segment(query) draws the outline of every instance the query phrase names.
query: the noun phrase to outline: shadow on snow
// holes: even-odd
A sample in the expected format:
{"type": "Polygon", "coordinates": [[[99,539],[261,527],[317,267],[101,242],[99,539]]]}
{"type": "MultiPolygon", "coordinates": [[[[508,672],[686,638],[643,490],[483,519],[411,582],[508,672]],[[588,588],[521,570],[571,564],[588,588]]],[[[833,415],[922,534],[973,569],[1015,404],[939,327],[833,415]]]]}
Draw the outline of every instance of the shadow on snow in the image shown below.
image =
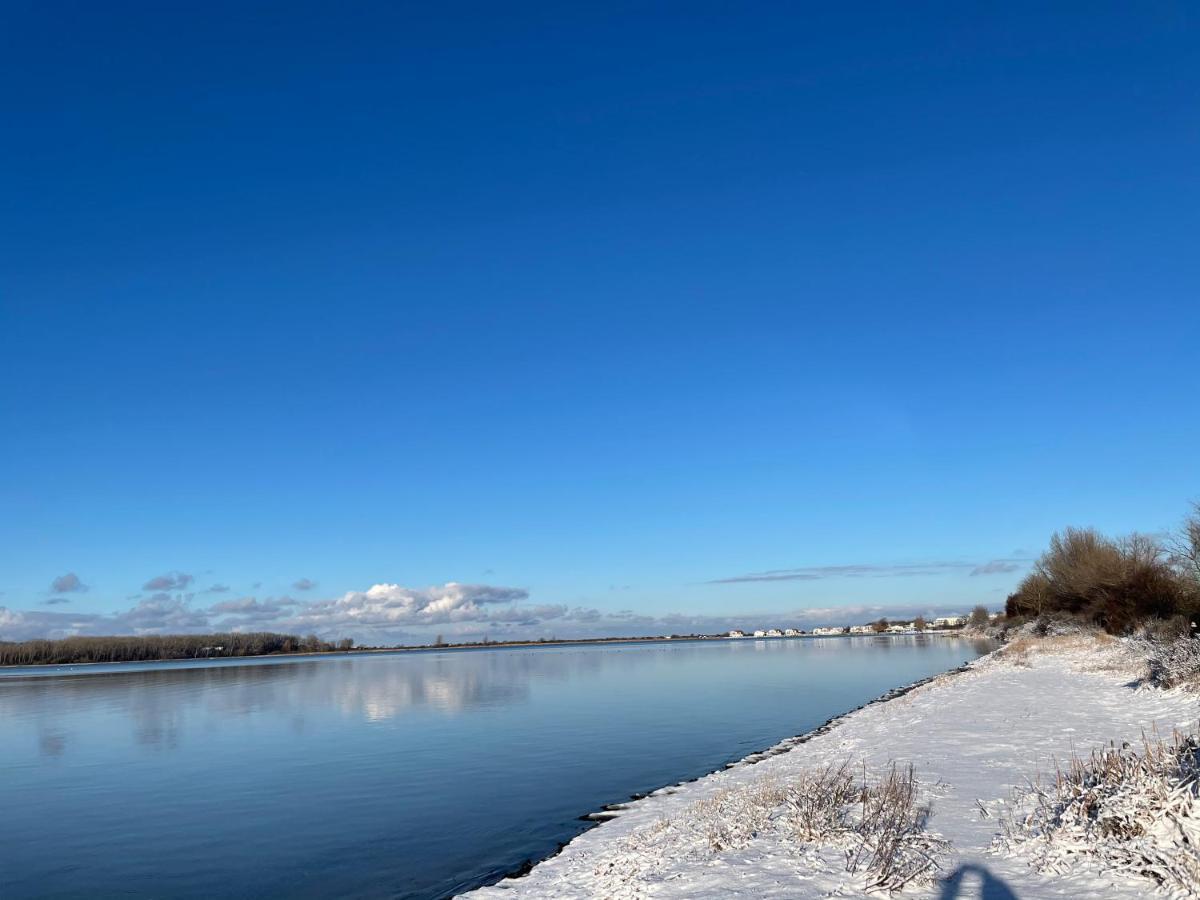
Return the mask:
{"type": "Polygon", "coordinates": [[[965,894],[963,882],[967,875],[976,875],[980,883],[979,900],[1019,900],[1015,892],[1002,880],[983,867],[976,865],[964,865],[957,869],[943,881],[939,900],[958,900],[974,894],[965,894]]]}

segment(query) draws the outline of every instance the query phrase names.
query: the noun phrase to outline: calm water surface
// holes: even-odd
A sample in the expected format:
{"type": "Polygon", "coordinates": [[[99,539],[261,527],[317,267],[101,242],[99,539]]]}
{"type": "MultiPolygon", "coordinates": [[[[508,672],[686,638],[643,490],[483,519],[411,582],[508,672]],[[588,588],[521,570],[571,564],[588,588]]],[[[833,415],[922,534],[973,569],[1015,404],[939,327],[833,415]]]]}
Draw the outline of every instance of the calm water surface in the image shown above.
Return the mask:
{"type": "Polygon", "coordinates": [[[128,896],[163,897],[440,897],[466,889],[546,854],[588,826],[577,817],[612,802],[711,771],[908,682],[955,667],[986,649],[955,638],[898,637],[684,642],[338,656],[331,658],[153,665],[34,677],[13,670],[0,676],[0,898],[128,896]]]}

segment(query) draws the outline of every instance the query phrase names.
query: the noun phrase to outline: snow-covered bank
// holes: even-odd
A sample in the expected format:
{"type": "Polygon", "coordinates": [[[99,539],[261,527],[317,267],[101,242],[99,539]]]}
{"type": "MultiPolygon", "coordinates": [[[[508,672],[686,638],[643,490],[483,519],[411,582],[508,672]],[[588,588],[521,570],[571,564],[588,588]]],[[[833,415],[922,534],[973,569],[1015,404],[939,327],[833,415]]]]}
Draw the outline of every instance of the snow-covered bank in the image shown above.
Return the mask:
{"type": "Polygon", "coordinates": [[[1194,693],[1137,687],[1135,661],[1121,644],[1080,637],[1053,639],[981,659],[960,674],[942,677],[888,702],[870,705],[794,748],[631,803],[613,819],[573,840],[560,854],[536,866],[531,873],[473,893],[473,897],[820,897],[861,895],[869,881],[862,866],[847,872],[848,854],[861,853],[862,837],[846,827],[821,841],[799,833],[794,785],[812,783],[813,774],[850,763],[860,781],[877,782],[895,763],[913,766],[922,798],[932,809],[920,835],[912,835],[912,853],[926,853],[940,866],[924,884],[910,882],[901,896],[951,898],[1140,897],[1155,887],[1149,879],[1117,875],[1091,860],[1075,857],[1064,874],[1043,874],[1031,866],[1031,854],[998,850],[995,843],[1013,803],[1014,792],[1074,754],[1122,741],[1139,742],[1144,732],[1194,731],[1200,706],[1194,693]]]}

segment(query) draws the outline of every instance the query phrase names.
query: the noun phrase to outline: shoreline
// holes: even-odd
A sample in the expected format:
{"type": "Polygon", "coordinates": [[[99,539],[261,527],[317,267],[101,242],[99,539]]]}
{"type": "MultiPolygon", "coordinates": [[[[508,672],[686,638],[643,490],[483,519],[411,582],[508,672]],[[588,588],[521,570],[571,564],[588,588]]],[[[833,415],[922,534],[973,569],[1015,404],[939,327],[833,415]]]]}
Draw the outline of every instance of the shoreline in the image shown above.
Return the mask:
{"type": "Polygon", "coordinates": [[[242,661],[342,658],[353,656],[438,652],[454,652],[622,644],[668,643],[672,644],[726,641],[739,642],[804,640],[809,639],[888,639],[937,636],[980,639],[979,635],[964,635],[961,629],[944,629],[913,633],[811,635],[731,638],[726,635],[700,636],[611,637],[477,644],[426,645],[406,647],[367,647],[348,650],[310,651],[232,656],[187,657],[134,660],[0,664],[0,677],[16,669],[36,671],[69,668],[87,668],[103,666],[146,666],[214,662],[232,664],[242,661]]]}
{"type": "Polygon", "coordinates": [[[215,662],[233,664],[240,661],[339,658],[356,656],[456,651],[497,650],[513,648],[546,647],[622,643],[676,643],[709,641],[727,638],[708,637],[669,638],[665,637],[643,638],[632,637],[480,644],[428,645],[405,647],[369,647],[346,650],[318,651],[299,651],[287,653],[255,654],[231,656],[186,657],[137,660],[125,660],[84,662],[12,664],[0,665],[0,674],[16,669],[40,670],[44,669],[110,666],[178,664],[215,662]]]}
{"type": "MultiPolygon", "coordinates": [[[[466,896],[501,884],[506,881],[523,878],[539,866],[559,856],[575,841],[604,824],[617,818],[634,804],[658,796],[669,796],[686,787],[731,770],[755,765],[773,757],[788,753],[808,742],[831,732],[858,713],[875,705],[889,703],[939,679],[950,678],[968,672],[973,665],[1003,648],[998,647],[989,653],[956,667],[889,690],[858,706],[828,718],[825,722],[805,732],[781,740],[763,749],[754,751],[717,769],[686,779],[668,784],[645,793],[632,794],[627,800],[604,805],[598,810],[578,816],[577,821],[591,822],[592,826],[567,842],[559,844],[556,850],[536,860],[527,859],[520,864],[502,873],[488,877],[463,891],[449,896],[466,896]]],[[[915,635],[817,635],[812,637],[911,637],[915,635]]]]}
{"type": "Polygon", "coordinates": [[[1001,884],[994,896],[1139,898],[1155,887],[1152,881],[1119,877],[1082,863],[1068,875],[1048,877],[1033,870],[1028,860],[1004,856],[992,847],[1000,818],[1011,811],[1015,791],[1071,753],[1124,740],[1136,741],[1141,733],[1196,725],[1197,696],[1181,692],[1134,688],[1116,655],[1093,648],[1048,652],[1020,660],[1001,647],[962,666],[888,692],[817,727],[692,780],[680,782],[582,817],[597,823],[548,856],[465,894],[477,898],[642,896],[643,887],[658,896],[717,897],[730,895],[801,898],[864,894],[839,867],[836,855],[768,837],[755,839],[762,849],[735,854],[712,854],[693,839],[697,820],[724,797],[798,777],[803,771],[849,759],[875,769],[897,760],[913,764],[934,805],[930,824],[952,847],[937,881],[905,889],[903,896],[942,897],[941,889],[955,879],[990,878],[1001,884]],[[1080,701],[1094,698],[1095,710],[1080,701]]]}

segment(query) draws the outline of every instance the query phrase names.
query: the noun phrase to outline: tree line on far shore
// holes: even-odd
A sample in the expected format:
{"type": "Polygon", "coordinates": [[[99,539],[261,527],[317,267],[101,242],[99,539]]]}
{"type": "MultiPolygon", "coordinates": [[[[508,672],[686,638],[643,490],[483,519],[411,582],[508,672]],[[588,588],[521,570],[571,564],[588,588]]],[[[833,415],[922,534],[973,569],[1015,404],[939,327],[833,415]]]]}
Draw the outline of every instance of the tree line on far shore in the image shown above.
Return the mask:
{"type": "Polygon", "coordinates": [[[186,634],[170,635],[71,637],[57,640],[39,639],[17,642],[0,642],[0,665],[23,665],[101,663],[234,657],[295,653],[317,653],[347,651],[353,648],[355,642],[348,638],[335,642],[324,641],[313,635],[304,637],[267,632],[248,633],[186,634]]]}
{"type": "MultiPolygon", "coordinates": [[[[875,633],[883,633],[888,631],[891,626],[898,625],[909,627],[919,632],[934,629],[938,626],[931,626],[924,616],[918,615],[910,621],[885,618],[881,618],[870,624],[872,629],[875,633]]],[[[984,628],[991,622],[991,616],[986,606],[982,605],[976,605],[968,616],[963,617],[966,625],[976,629],[984,628]]],[[[950,630],[964,627],[960,619],[960,624],[955,626],[947,626],[950,630]]]]}
{"type": "Polygon", "coordinates": [[[1068,617],[1086,622],[1114,634],[1127,633],[1141,625],[1159,623],[1178,633],[1194,632],[1200,621],[1200,502],[1175,533],[1165,536],[1136,534],[1112,539],[1091,528],[1070,528],[1052,537],[1049,548],[1007,600],[1005,612],[1007,621],[1068,617]]]}

